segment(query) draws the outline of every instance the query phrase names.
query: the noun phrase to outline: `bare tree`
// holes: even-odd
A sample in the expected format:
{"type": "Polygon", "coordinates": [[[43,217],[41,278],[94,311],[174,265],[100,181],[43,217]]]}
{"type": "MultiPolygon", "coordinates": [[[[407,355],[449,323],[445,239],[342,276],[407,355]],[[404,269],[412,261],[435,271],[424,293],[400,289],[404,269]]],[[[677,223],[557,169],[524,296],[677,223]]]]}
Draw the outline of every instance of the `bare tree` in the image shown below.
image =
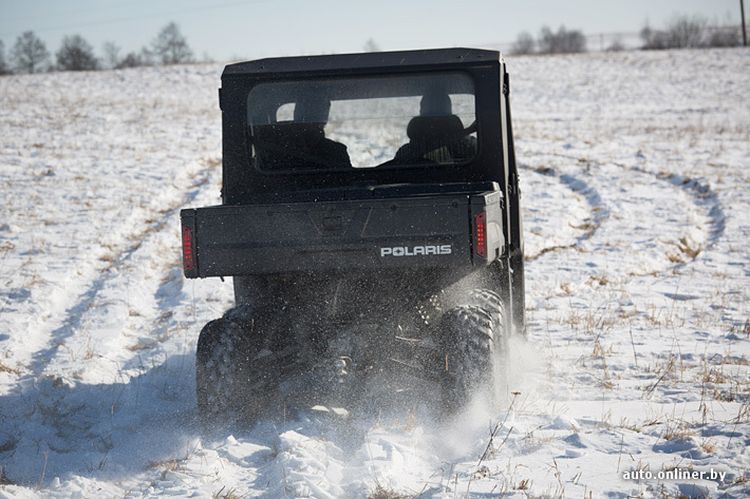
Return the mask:
{"type": "Polygon", "coordinates": [[[157,59],[163,64],[177,64],[190,62],[193,58],[193,53],[188,45],[177,24],[172,22],[163,28],[152,43],[153,52],[157,59]]]}
{"type": "Polygon", "coordinates": [[[677,48],[683,48],[700,47],[704,45],[704,33],[706,29],[707,21],[703,18],[697,16],[690,18],[686,16],[682,16],[672,20],[668,27],[669,38],[671,46],[677,48]]]}
{"type": "Polygon", "coordinates": [[[121,49],[118,45],[111,41],[107,41],[102,45],[103,59],[104,65],[108,68],[117,68],[121,61],[120,54],[121,49]]]}
{"type": "Polygon", "coordinates": [[[539,52],[549,54],[586,52],[586,39],[580,30],[568,30],[562,25],[555,34],[550,28],[544,26],[541,31],[538,40],[539,52]]]}
{"type": "Polygon", "coordinates": [[[606,51],[609,52],[619,52],[625,50],[625,46],[620,37],[617,37],[607,46],[606,51]]]}
{"type": "Polygon", "coordinates": [[[33,73],[46,69],[50,55],[43,41],[36,36],[32,31],[26,31],[17,38],[15,43],[11,52],[11,59],[16,70],[20,72],[33,73]]]}
{"type": "Polygon", "coordinates": [[[143,66],[144,64],[139,54],[134,52],[130,52],[123,57],[118,63],[115,67],[115,69],[131,68],[136,67],[143,66]]]}
{"type": "Polygon", "coordinates": [[[157,57],[154,51],[149,48],[144,46],[137,55],[137,56],[140,61],[140,66],[152,66],[158,63],[157,57]]]}
{"type": "Polygon", "coordinates": [[[377,44],[373,38],[369,38],[365,43],[363,47],[364,52],[377,52],[381,51],[381,49],[378,44],[377,44]]]}
{"type": "Polygon", "coordinates": [[[10,73],[10,70],[6,62],[5,58],[4,45],[1,39],[0,41],[0,75],[5,75],[10,73]]]}
{"type": "Polygon", "coordinates": [[[120,59],[118,63],[115,67],[116,69],[131,68],[145,66],[153,66],[156,62],[154,52],[147,47],[143,47],[139,52],[130,52],[120,59]]]}
{"type": "Polygon", "coordinates": [[[668,34],[665,31],[652,29],[647,23],[641,30],[640,37],[644,44],[641,48],[651,50],[659,50],[669,48],[668,34]]]}
{"type": "Polygon", "coordinates": [[[712,29],[707,41],[707,45],[711,47],[738,47],[741,43],[741,31],[733,26],[727,26],[723,27],[712,29]]]}
{"type": "Polygon", "coordinates": [[[525,31],[519,34],[516,40],[511,49],[511,53],[521,55],[529,54],[533,53],[535,49],[536,43],[532,35],[525,31]]]}
{"type": "Polygon", "coordinates": [[[57,67],[62,70],[73,71],[96,70],[99,66],[99,62],[94,54],[92,46],[80,35],[73,35],[71,36],[65,36],[62,41],[61,47],[56,54],[57,63],[57,67]]]}
{"type": "Polygon", "coordinates": [[[698,16],[691,17],[685,16],[680,16],[672,19],[665,29],[659,30],[650,28],[647,24],[641,31],[640,35],[643,42],[643,49],[663,49],[704,47],[711,41],[706,37],[707,27],[707,22],[705,18],[698,16]]]}

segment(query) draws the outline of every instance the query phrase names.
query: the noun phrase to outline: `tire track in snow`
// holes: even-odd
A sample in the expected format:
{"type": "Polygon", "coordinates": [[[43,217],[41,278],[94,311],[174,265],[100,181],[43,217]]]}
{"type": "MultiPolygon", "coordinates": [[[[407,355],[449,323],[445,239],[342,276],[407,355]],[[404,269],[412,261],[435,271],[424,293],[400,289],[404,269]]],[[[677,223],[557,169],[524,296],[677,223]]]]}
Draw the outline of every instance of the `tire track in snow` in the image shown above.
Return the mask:
{"type": "Polygon", "coordinates": [[[581,225],[573,226],[568,221],[568,225],[575,229],[584,231],[581,235],[576,236],[574,241],[564,244],[554,244],[545,246],[533,253],[524,257],[526,261],[533,261],[549,253],[574,249],[583,242],[593,237],[604,221],[609,216],[609,212],[597,190],[589,185],[582,177],[571,174],[560,174],[553,167],[534,168],[521,163],[520,168],[526,171],[546,176],[554,177],[571,191],[583,197],[587,203],[589,215],[583,219],[581,225]]]}
{"type": "MultiPolygon", "coordinates": [[[[654,172],[638,166],[629,166],[625,164],[614,162],[616,166],[652,176],[661,181],[666,182],[690,194],[695,205],[705,210],[710,223],[711,228],[708,232],[707,244],[705,249],[712,249],[723,235],[726,227],[726,216],[721,202],[718,195],[711,187],[706,178],[693,178],[669,172],[654,172]]],[[[690,259],[695,260],[696,256],[690,259]]]]}
{"type": "MultiPolygon", "coordinates": [[[[527,257],[527,261],[533,261],[544,255],[569,250],[596,252],[599,248],[608,247],[610,234],[601,234],[602,225],[613,216],[618,220],[633,216],[626,204],[631,201],[632,193],[643,196],[643,205],[653,207],[653,211],[670,211],[674,214],[692,213],[690,209],[682,209],[684,201],[677,198],[674,203],[665,200],[675,199],[674,195],[658,192],[649,193],[648,189],[659,189],[658,185],[669,186],[674,190],[687,194],[692,208],[705,214],[709,229],[694,221],[690,225],[668,215],[659,220],[655,215],[651,217],[653,223],[645,227],[643,219],[634,219],[632,224],[620,223],[623,231],[635,232],[635,239],[644,239],[644,233],[653,232],[652,240],[658,241],[665,233],[664,221],[673,228],[695,233],[681,236],[677,235],[671,243],[673,252],[665,251],[658,259],[656,254],[652,263],[659,260],[663,263],[657,269],[651,268],[641,272],[632,269],[624,274],[628,277],[632,277],[669,272],[694,260],[702,250],[710,248],[723,234],[725,216],[718,197],[706,182],[668,173],[655,173],[640,167],[633,167],[618,163],[604,163],[570,155],[552,154],[556,158],[563,158],[586,166],[586,173],[593,168],[600,176],[584,182],[581,173],[559,173],[559,168],[545,167],[540,170],[552,172],[572,191],[584,195],[589,204],[594,222],[590,230],[579,237],[574,242],[545,246],[542,250],[527,257]],[[608,178],[609,182],[600,186],[595,185],[609,164],[627,172],[629,177],[608,178]],[[658,180],[658,184],[650,181],[639,181],[632,190],[622,186],[621,182],[626,180],[632,183],[638,177],[658,180]],[[698,241],[687,241],[691,234],[698,241]],[[608,201],[603,201],[602,196],[607,197],[608,201]],[[699,244],[697,251],[693,244],[699,244]]],[[[523,165],[526,170],[535,171],[539,170],[523,165]]],[[[550,232],[554,234],[556,226],[550,232]]],[[[563,205],[558,210],[565,210],[563,205]]]]}
{"type": "MultiPolygon", "coordinates": [[[[60,321],[60,325],[49,333],[51,339],[47,347],[34,353],[30,376],[36,379],[43,373],[45,368],[68,338],[76,334],[87,314],[94,310],[94,306],[99,294],[109,281],[115,278],[119,275],[118,269],[122,267],[143,244],[148,239],[166,228],[168,223],[183,206],[192,201],[209,181],[213,166],[207,166],[198,170],[196,174],[190,176],[195,179],[187,194],[181,194],[180,187],[175,186],[175,190],[171,193],[180,196],[176,200],[169,203],[166,208],[159,210],[160,217],[140,230],[126,236],[124,240],[133,242],[120,249],[105,268],[100,271],[98,276],[88,285],[86,291],[79,296],[77,302],[66,310],[64,318],[60,321]]],[[[143,227],[145,220],[134,220],[135,225],[143,227]]],[[[164,206],[160,202],[155,207],[164,206]]]]}
{"type": "MultiPolygon", "coordinates": [[[[122,452],[113,436],[132,420],[159,424],[162,411],[138,404],[138,397],[162,390],[168,386],[178,387],[188,382],[184,379],[168,380],[171,367],[157,363],[165,374],[154,368],[148,371],[144,368],[142,352],[129,350],[122,340],[124,324],[120,321],[119,328],[97,334],[110,315],[117,318],[119,303],[105,296],[128,285],[128,266],[136,256],[146,251],[145,259],[153,259],[154,245],[158,247],[166,232],[172,232],[180,209],[195,199],[215,175],[215,165],[209,164],[188,175],[189,188],[177,184],[168,205],[163,198],[159,217],[144,228],[123,240],[133,242],[124,247],[67,312],[63,324],[51,332],[51,341],[45,348],[34,353],[32,372],[21,377],[13,390],[0,399],[5,415],[12,418],[5,427],[15,435],[7,443],[16,455],[13,464],[33,462],[41,447],[56,455],[50,458],[50,470],[77,471],[91,466],[90,460],[98,455],[100,469],[106,465],[110,453],[122,452]],[[126,357],[140,356],[141,360],[135,372],[123,370],[118,366],[103,370],[101,363],[123,364],[116,359],[124,353],[126,357]],[[99,353],[84,357],[73,355],[87,347],[91,340],[97,343],[91,349],[99,353]],[[162,389],[157,386],[159,376],[164,377],[162,389]],[[130,405],[130,409],[118,414],[120,407],[130,405]],[[115,349],[107,348],[114,343],[115,349]]],[[[150,334],[163,325],[158,313],[172,291],[179,294],[181,289],[166,289],[176,263],[174,258],[157,258],[156,268],[135,265],[137,281],[154,286],[151,292],[158,300],[152,315],[144,311],[141,322],[147,324],[150,334]]],[[[161,405],[184,406],[181,394],[187,390],[179,389],[179,402],[161,405]]],[[[22,481],[27,471],[14,470],[22,481]]],[[[185,367],[193,361],[178,360],[185,367]]],[[[146,440],[130,439],[148,446],[146,440]]],[[[161,450],[156,448],[153,455],[158,455],[161,450]]]]}

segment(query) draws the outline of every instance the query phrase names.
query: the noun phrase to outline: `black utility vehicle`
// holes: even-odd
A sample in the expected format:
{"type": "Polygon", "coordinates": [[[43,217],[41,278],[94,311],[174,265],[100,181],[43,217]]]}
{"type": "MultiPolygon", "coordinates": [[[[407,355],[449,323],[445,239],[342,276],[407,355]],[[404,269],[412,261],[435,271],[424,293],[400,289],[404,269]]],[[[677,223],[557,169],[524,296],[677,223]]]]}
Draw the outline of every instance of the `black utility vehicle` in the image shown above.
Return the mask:
{"type": "Polygon", "coordinates": [[[416,390],[449,411],[459,408],[477,391],[490,391],[505,362],[509,333],[524,333],[523,239],[509,102],[509,81],[504,62],[497,51],[456,48],[448,49],[263,59],[226,66],[219,95],[223,119],[223,170],[222,205],[181,211],[185,277],[233,276],[236,306],[202,329],[197,348],[197,397],[200,414],[209,420],[242,414],[252,419],[261,412],[299,404],[368,403],[416,390]]]}

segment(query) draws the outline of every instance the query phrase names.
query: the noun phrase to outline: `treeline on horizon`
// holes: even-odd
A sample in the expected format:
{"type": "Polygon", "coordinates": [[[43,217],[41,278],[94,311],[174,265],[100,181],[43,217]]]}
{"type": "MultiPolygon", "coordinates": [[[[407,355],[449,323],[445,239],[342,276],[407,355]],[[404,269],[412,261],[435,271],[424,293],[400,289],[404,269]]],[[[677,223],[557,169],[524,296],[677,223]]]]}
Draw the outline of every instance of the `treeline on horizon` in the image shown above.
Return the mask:
{"type": "MultiPolygon", "coordinates": [[[[6,60],[4,43],[0,39],[0,75],[34,73],[53,71],[90,71],[104,69],[119,69],[143,66],[182,64],[196,62],[212,62],[207,56],[198,61],[178,25],[172,21],[160,30],[152,42],[138,51],[121,55],[121,48],[113,42],[107,42],[103,45],[101,58],[96,55],[92,46],[79,34],[65,36],[53,58],[43,41],[32,31],[27,31],[18,36],[6,60]]],[[[711,27],[705,18],[698,16],[677,16],[670,21],[661,29],[652,29],[647,22],[639,33],[642,45],[636,48],[644,50],[655,50],[689,48],[732,47],[740,46],[742,41],[741,28],[734,26],[711,27]]],[[[509,51],[514,54],[558,54],[587,52],[587,37],[581,31],[560,26],[556,32],[545,25],[536,38],[527,32],[520,33],[509,51]]],[[[606,47],[606,51],[618,51],[627,49],[621,39],[616,39],[606,47]]],[[[376,51],[380,49],[371,38],[364,46],[364,51],[376,51]]]]}
{"type": "MultiPolygon", "coordinates": [[[[80,35],[71,35],[63,37],[60,47],[53,58],[43,41],[32,31],[27,31],[18,36],[6,61],[4,43],[0,39],[0,75],[11,74],[37,73],[51,71],[90,71],[104,69],[119,69],[143,66],[183,64],[197,61],[191,48],[176,23],[171,22],[162,28],[150,44],[145,46],[139,51],[121,55],[121,48],[113,42],[106,42],[103,46],[103,57],[97,57],[92,46],[80,35]]],[[[202,62],[211,62],[207,58],[202,62]]]]}
{"type": "MultiPolygon", "coordinates": [[[[742,44],[742,29],[738,26],[711,26],[705,17],[684,15],[675,17],[661,29],[652,29],[647,22],[639,33],[642,44],[637,48],[643,50],[658,50],[692,48],[736,47],[742,44]]],[[[556,32],[544,25],[536,39],[528,32],[520,33],[510,49],[511,53],[519,55],[540,54],[578,53],[587,51],[587,37],[579,30],[569,30],[561,25],[556,32]]],[[[604,49],[608,51],[616,51],[627,50],[621,38],[617,38],[604,49]]]]}

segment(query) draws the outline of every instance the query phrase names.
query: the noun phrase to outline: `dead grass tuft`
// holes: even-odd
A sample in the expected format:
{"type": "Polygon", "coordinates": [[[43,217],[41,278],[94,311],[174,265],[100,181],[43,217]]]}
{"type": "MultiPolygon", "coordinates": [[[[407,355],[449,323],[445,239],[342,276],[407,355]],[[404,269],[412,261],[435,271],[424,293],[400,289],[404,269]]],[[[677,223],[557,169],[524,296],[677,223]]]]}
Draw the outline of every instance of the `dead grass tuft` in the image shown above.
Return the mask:
{"type": "Polygon", "coordinates": [[[596,336],[594,343],[594,347],[592,353],[592,358],[598,359],[602,359],[606,358],[606,355],[610,355],[614,353],[614,349],[611,345],[605,349],[600,342],[600,336],[596,336]]]}
{"type": "Polygon", "coordinates": [[[150,345],[142,341],[138,341],[137,343],[130,345],[126,347],[129,351],[135,352],[147,349],[152,345],[150,345]]]}
{"type": "Polygon", "coordinates": [[[182,468],[183,461],[175,458],[171,458],[173,459],[169,459],[158,461],[153,461],[148,464],[148,467],[154,469],[161,470],[161,478],[162,480],[166,479],[167,474],[171,472],[175,472],[181,470],[182,468]]]}
{"type": "Polygon", "coordinates": [[[685,236],[679,239],[677,243],[672,243],[677,247],[678,253],[668,253],[667,258],[673,263],[685,263],[688,261],[694,260],[700,253],[703,249],[698,245],[693,245],[685,236]]]}
{"type": "Polygon", "coordinates": [[[237,492],[235,488],[227,489],[229,490],[224,491],[225,487],[226,486],[222,486],[222,488],[211,496],[212,499],[239,499],[242,497],[237,492]]]}
{"type": "Polygon", "coordinates": [[[552,168],[547,166],[540,166],[535,168],[534,169],[535,172],[544,175],[554,175],[556,171],[552,168]]]}
{"type": "Polygon", "coordinates": [[[701,374],[701,380],[703,383],[718,384],[722,384],[728,382],[728,377],[724,374],[722,369],[719,369],[714,367],[710,367],[706,364],[704,364],[704,368],[701,374]]]}
{"type": "Polygon", "coordinates": [[[0,243],[0,250],[1,251],[5,252],[10,251],[16,248],[16,245],[12,242],[8,240],[7,240],[0,243]]]}
{"type": "Polygon", "coordinates": [[[651,396],[662,381],[663,381],[669,376],[673,375],[676,367],[674,354],[670,354],[665,365],[656,367],[655,373],[658,377],[656,381],[650,385],[645,389],[644,398],[647,398],[651,396]]]}
{"type": "Polygon", "coordinates": [[[575,229],[584,231],[584,237],[591,237],[594,233],[598,227],[595,223],[586,221],[577,225],[569,224],[569,226],[575,229]]]}
{"type": "Polygon", "coordinates": [[[530,479],[522,479],[519,483],[515,485],[514,490],[518,490],[522,491],[529,490],[531,483],[530,479]]]}
{"type": "Polygon", "coordinates": [[[737,417],[735,419],[735,423],[737,424],[750,423],[750,402],[745,402],[739,408],[737,417]]]}
{"type": "Polygon", "coordinates": [[[574,242],[573,244],[561,245],[555,245],[546,247],[541,250],[537,253],[532,255],[527,254],[523,259],[528,262],[533,261],[537,259],[547,253],[558,251],[578,248],[574,242]]]}
{"type": "Polygon", "coordinates": [[[644,316],[648,324],[655,327],[668,328],[675,328],[684,326],[686,319],[680,316],[680,310],[673,306],[671,307],[658,307],[652,303],[646,310],[644,316]]]}
{"type": "Polygon", "coordinates": [[[690,428],[682,422],[676,422],[673,425],[667,424],[665,428],[664,432],[661,436],[664,440],[668,441],[677,440],[685,440],[690,438],[696,435],[695,431],[690,428]]]}
{"type": "Polygon", "coordinates": [[[708,454],[714,454],[717,448],[717,446],[714,440],[712,439],[708,439],[703,441],[700,445],[701,449],[708,454]]]}
{"type": "Polygon", "coordinates": [[[8,373],[18,375],[20,374],[20,371],[17,369],[9,366],[0,361],[0,373],[8,373]]]}
{"type": "Polygon", "coordinates": [[[378,484],[374,490],[368,495],[368,499],[406,499],[412,496],[410,495],[406,495],[384,487],[378,484]]]}

